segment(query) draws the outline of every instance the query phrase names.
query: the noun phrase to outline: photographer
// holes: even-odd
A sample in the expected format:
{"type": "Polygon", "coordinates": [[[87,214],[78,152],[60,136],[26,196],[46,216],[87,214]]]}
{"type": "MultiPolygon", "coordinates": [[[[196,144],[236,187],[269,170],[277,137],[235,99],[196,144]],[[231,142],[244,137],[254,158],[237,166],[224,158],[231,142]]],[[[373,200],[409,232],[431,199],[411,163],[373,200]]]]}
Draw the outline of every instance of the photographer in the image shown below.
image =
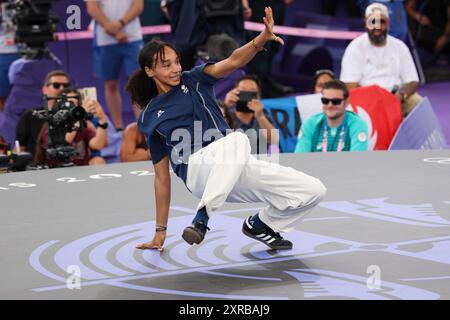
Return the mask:
{"type": "Polygon", "coordinates": [[[0,112],[3,112],[4,106],[8,95],[10,91],[11,87],[8,76],[9,67],[15,60],[19,58],[19,51],[14,41],[15,29],[12,23],[12,18],[6,15],[6,1],[0,0],[0,112]]]}
{"type": "Polygon", "coordinates": [[[137,122],[133,122],[127,126],[124,132],[120,150],[120,161],[125,162],[146,161],[151,160],[151,158],[145,138],[143,134],[139,131],[138,127],[137,122]]]}
{"type": "Polygon", "coordinates": [[[271,145],[278,145],[279,140],[277,132],[271,119],[260,100],[261,94],[261,88],[259,80],[256,76],[250,75],[246,75],[237,80],[235,87],[225,97],[224,104],[231,110],[231,118],[236,129],[240,129],[244,131],[249,138],[253,154],[258,153],[265,153],[266,150],[261,150],[260,145],[264,146],[265,141],[267,147],[271,145]],[[259,140],[264,139],[264,142],[259,140]]]}
{"type": "MultiPolygon", "coordinates": [[[[35,109],[26,111],[21,117],[16,127],[16,138],[19,142],[20,148],[22,152],[30,152],[34,157],[36,148],[36,144],[40,132],[45,121],[34,116],[33,115],[33,111],[38,110],[45,110],[45,107],[35,109]]],[[[51,111],[55,103],[55,98],[59,96],[65,88],[70,87],[70,79],[67,73],[61,70],[56,70],[47,74],[42,89],[44,96],[44,100],[48,100],[47,109],[51,111]]]]}
{"type": "MultiPolygon", "coordinates": [[[[76,106],[81,105],[78,91],[70,87],[70,83],[69,76],[63,71],[57,70],[49,73],[46,77],[42,91],[47,102],[47,107],[30,110],[24,113],[19,121],[16,131],[16,136],[20,146],[20,151],[30,152],[33,156],[35,164],[43,164],[52,166],[58,165],[57,161],[49,161],[45,153],[48,148],[47,142],[48,124],[48,120],[36,116],[36,112],[41,113],[44,111],[56,111],[56,107],[61,104],[61,100],[64,96],[76,106]]],[[[106,117],[101,106],[95,101],[85,100],[82,105],[85,111],[90,112],[99,119],[99,128],[96,130],[93,124],[87,120],[87,126],[79,131],[62,131],[58,140],[74,148],[77,154],[70,158],[75,165],[83,165],[103,163],[105,162],[98,162],[96,158],[89,159],[90,154],[90,150],[86,150],[86,146],[98,151],[108,144],[106,129],[106,117]]],[[[76,128],[81,123],[75,123],[76,128]]]]}
{"type": "MultiPolygon", "coordinates": [[[[70,156],[70,160],[74,165],[78,166],[104,163],[104,161],[97,162],[95,157],[91,159],[91,150],[100,150],[108,144],[108,138],[106,132],[106,126],[107,120],[102,108],[97,101],[87,100],[81,101],[80,93],[74,88],[68,88],[63,91],[61,95],[61,99],[57,101],[58,109],[61,102],[68,103],[71,108],[82,107],[85,111],[93,116],[97,117],[99,124],[97,130],[91,121],[84,120],[92,116],[86,116],[81,120],[70,125],[71,129],[66,130],[64,143],[73,148],[74,154],[70,156]]],[[[46,164],[52,166],[60,165],[61,159],[50,159],[47,155],[47,150],[51,147],[47,141],[49,125],[44,125],[40,134],[40,143],[38,147],[38,151],[35,158],[36,162],[46,164]]],[[[71,124],[70,120],[68,123],[71,124]]]]}

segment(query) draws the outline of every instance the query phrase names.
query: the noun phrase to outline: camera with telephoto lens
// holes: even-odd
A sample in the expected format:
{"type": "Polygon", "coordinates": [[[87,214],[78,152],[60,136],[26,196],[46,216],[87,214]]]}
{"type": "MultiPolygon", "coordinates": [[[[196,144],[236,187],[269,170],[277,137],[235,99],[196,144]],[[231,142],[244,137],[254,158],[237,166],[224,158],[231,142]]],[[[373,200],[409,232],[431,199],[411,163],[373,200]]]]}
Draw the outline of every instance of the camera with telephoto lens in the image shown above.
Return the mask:
{"type": "Polygon", "coordinates": [[[0,22],[9,21],[15,28],[15,42],[25,45],[22,52],[27,58],[38,59],[49,56],[50,52],[46,47],[46,43],[52,41],[56,40],[55,31],[56,33],[56,25],[59,21],[58,17],[49,13],[55,0],[0,0],[2,11],[0,18],[0,22]]]}
{"type": "Polygon", "coordinates": [[[86,127],[86,121],[93,118],[92,113],[88,113],[81,105],[81,95],[76,90],[66,89],[58,98],[46,98],[49,100],[55,100],[55,103],[51,109],[47,108],[44,110],[36,110],[32,112],[34,116],[48,123],[48,128],[46,138],[47,144],[46,152],[48,159],[53,160],[49,167],[61,167],[74,166],[70,159],[78,154],[74,148],[68,144],[65,138],[66,133],[74,131],[83,131],[86,127]],[[79,126],[75,125],[79,122],[79,126]]]}

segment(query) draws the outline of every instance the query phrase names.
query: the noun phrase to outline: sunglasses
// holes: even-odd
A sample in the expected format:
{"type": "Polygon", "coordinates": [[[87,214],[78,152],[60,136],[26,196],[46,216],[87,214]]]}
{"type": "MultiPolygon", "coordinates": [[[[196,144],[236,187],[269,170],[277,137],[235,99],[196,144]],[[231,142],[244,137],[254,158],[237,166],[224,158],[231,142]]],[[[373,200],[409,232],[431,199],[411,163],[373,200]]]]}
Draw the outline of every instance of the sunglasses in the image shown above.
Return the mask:
{"type": "Polygon", "coordinates": [[[55,89],[57,90],[61,88],[62,85],[64,89],[65,88],[68,88],[70,85],[70,83],[62,83],[55,82],[47,84],[47,86],[51,86],[55,89]]]}
{"type": "Polygon", "coordinates": [[[338,98],[330,99],[322,97],[321,100],[324,105],[328,105],[330,102],[334,105],[337,106],[335,105],[339,105],[345,100],[343,99],[338,98]]]}

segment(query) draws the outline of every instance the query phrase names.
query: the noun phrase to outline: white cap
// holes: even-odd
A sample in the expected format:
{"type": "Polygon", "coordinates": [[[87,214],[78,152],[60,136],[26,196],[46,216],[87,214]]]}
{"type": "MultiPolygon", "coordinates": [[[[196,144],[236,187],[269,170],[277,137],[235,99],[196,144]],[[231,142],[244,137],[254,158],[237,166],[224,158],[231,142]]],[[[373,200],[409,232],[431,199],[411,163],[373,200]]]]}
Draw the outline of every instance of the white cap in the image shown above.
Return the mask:
{"type": "Polygon", "coordinates": [[[381,16],[386,16],[384,17],[389,18],[389,13],[388,9],[384,4],[378,3],[373,3],[366,8],[365,14],[365,18],[376,15],[377,14],[381,14],[381,16]]]}

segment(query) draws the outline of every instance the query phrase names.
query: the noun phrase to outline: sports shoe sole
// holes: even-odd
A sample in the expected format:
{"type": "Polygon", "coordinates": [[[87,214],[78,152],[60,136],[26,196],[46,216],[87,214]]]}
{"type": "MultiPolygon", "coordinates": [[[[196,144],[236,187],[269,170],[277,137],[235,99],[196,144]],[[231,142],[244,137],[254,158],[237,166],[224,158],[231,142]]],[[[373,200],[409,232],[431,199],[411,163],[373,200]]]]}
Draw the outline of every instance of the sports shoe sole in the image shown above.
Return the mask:
{"type": "Polygon", "coordinates": [[[272,249],[279,250],[287,250],[292,249],[292,244],[288,245],[280,246],[276,246],[272,245],[257,237],[256,237],[250,233],[249,233],[244,229],[246,228],[242,228],[242,232],[247,236],[251,238],[259,241],[266,245],[272,249]]]}
{"type": "Polygon", "coordinates": [[[186,227],[183,232],[182,237],[187,243],[191,245],[195,243],[196,244],[198,244],[202,242],[203,241],[203,237],[193,228],[191,227],[186,227]]]}

